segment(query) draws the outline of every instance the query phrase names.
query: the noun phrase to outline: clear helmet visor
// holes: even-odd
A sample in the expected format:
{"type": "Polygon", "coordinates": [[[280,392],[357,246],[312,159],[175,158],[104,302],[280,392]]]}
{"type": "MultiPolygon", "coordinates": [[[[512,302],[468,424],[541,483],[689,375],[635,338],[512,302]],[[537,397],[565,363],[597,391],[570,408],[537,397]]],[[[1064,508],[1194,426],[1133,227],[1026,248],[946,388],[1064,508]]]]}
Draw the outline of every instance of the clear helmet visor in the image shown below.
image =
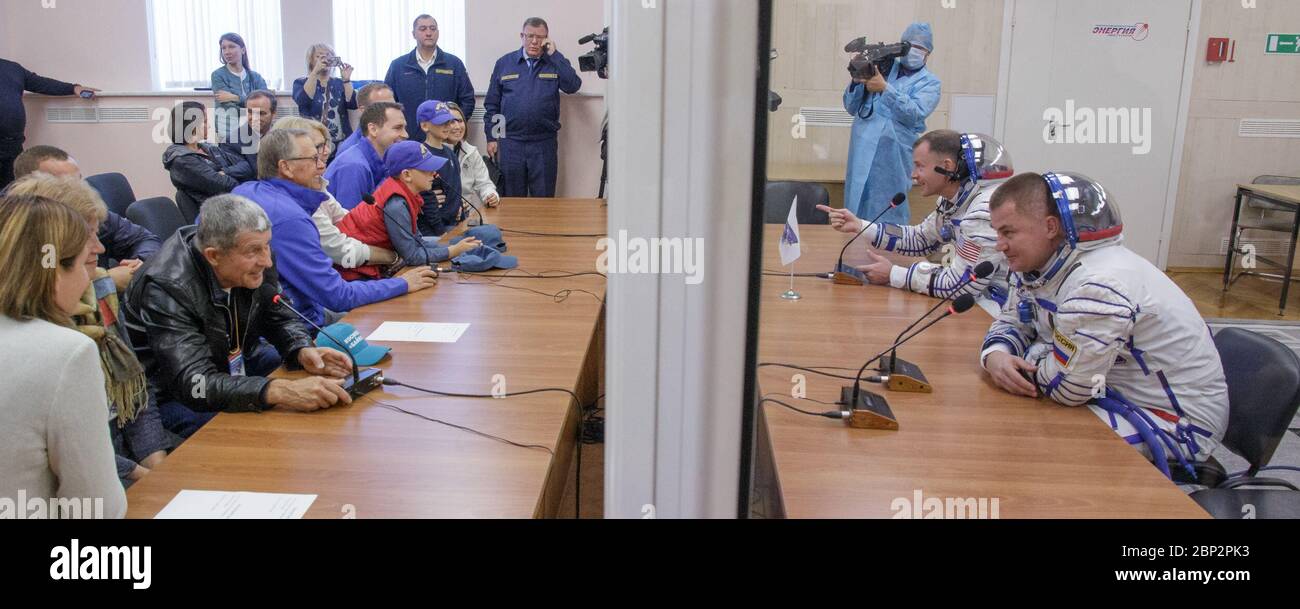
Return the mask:
{"type": "Polygon", "coordinates": [[[1063,225],[1071,244],[1077,246],[1081,243],[1087,243],[1113,238],[1122,234],[1123,224],[1119,208],[1115,200],[1101,184],[1082,174],[1066,172],[1051,172],[1043,175],[1049,186],[1053,200],[1061,216],[1063,225]]]}
{"type": "Polygon", "coordinates": [[[963,161],[966,165],[967,171],[976,181],[1008,179],[1014,175],[1014,166],[1010,155],[1000,142],[988,135],[975,133],[962,134],[963,161]]]}

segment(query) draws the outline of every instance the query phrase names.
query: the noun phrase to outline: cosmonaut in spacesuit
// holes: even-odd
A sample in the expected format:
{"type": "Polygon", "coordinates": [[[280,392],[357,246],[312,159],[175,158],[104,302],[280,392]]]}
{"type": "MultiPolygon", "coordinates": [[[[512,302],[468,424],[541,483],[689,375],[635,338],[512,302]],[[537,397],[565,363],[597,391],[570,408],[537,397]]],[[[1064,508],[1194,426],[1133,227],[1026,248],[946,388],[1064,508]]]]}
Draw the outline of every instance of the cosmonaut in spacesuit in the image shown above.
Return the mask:
{"type": "Polygon", "coordinates": [[[1046,397],[1066,406],[1086,405],[1128,442],[1135,445],[1168,476],[1171,462],[1195,476],[1192,464],[1207,459],[1221,441],[1228,422],[1228,395],[1223,369],[1210,330],[1189,299],[1163,272],[1121,244],[1123,226],[1117,205],[1101,185],[1079,173],[1023,174],[1002,184],[991,201],[992,224],[998,235],[998,250],[1005,255],[1011,269],[1011,296],[986,336],[980,361],[997,385],[1012,394],[1046,397]]]}
{"type": "Polygon", "coordinates": [[[819,207],[830,215],[832,227],[841,232],[854,235],[867,229],[862,238],[871,248],[914,257],[928,256],[950,245],[952,249],[944,264],[921,261],[905,267],[896,265],[871,251],[872,264],[860,267],[871,283],[895,287],[934,297],[953,298],[962,293],[986,296],[1001,306],[1007,295],[1007,276],[1005,259],[996,250],[996,234],[991,225],[988,204],[998,185],[1014,174],[1011,158],[1002,145],[988,135],[962,134],[947,129],[927,133],[916,142],[913,177],[925,196],[939,196],[936,210],[917,226],[877,223],[870,226],[850,211],[819,207]],[[985,261],[993,261],[998,270],[987,278],[963,283],[974,274],[973,268],[985,261]]]}

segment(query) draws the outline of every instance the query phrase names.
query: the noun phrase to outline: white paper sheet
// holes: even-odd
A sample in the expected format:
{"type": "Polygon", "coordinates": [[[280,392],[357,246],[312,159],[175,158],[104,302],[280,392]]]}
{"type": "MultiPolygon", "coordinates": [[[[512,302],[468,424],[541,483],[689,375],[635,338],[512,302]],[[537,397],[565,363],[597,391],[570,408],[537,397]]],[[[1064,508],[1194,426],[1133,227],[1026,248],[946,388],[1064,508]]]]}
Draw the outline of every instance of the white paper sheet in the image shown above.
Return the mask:
{"type": "Polygon", "coordinates": [[[369,342],[383,343],[388,342],[456,343],[471,326],[467,323],[431,323],[409,322],[385,322],[366,339],[369,342]]]}
{"type": "Polygon", "coordinates": [[[301,519],[316,499],[318,495],[304,495],[182,490],[154,519],[301,519]]]}

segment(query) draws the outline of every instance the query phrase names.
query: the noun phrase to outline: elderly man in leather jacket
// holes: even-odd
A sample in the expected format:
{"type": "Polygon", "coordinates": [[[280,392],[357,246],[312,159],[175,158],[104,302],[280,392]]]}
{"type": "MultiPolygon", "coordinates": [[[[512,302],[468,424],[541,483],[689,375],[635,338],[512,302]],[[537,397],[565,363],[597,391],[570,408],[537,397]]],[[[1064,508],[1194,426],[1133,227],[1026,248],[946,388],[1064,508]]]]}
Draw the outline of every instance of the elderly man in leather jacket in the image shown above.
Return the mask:
{"type": "Polygon", "coordinates": [[[233,194],[210,198],[203,207],[198,227],[183,228],[138,272],[129,287],[122,315],[159,403],[165,426],[186,438],[219,412],[259,412],[270,409],[308,412],[352,402],[339,381],[352,371],[349,357],[335,350],[314,347],[309,331],[290,310],[272,300],[281,292],[270,255],[271,223],[257,204],[233,194]],[[266,379],[284,359],[291,368],[301,368],[314,375],[297,381],[266,379]]]}

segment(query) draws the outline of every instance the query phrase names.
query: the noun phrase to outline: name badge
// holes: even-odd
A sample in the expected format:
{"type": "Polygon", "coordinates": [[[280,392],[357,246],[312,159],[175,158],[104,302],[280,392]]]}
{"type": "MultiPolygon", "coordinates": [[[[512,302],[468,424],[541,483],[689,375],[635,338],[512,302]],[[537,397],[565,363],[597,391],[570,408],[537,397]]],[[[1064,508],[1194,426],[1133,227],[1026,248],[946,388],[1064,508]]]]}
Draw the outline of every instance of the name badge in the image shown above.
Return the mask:
{"type": "Polygon", "coordinates": [[[509,74],[501,77],[499,81],[504,82],[513,80],[517,80],[519,78],[519,74],[509,74]]]}
{"type": "Polygon", "coordinates": [[[542,73],[537,76],[541,79],[558,79],[558,73],[542,73]]]}
{"type": "Polygon", "coordinates": [[[437,69],[434,71],[438,74],[449,75],[454,75],[454,70],[450,69],[437,69]]]}
{"type": "Polygon", "coordinates": [[[237,351],[229,356],[228,362],[229,372],[230,376],[241,377],[246,376],[245,366],[242,351],[237,351]]]}

